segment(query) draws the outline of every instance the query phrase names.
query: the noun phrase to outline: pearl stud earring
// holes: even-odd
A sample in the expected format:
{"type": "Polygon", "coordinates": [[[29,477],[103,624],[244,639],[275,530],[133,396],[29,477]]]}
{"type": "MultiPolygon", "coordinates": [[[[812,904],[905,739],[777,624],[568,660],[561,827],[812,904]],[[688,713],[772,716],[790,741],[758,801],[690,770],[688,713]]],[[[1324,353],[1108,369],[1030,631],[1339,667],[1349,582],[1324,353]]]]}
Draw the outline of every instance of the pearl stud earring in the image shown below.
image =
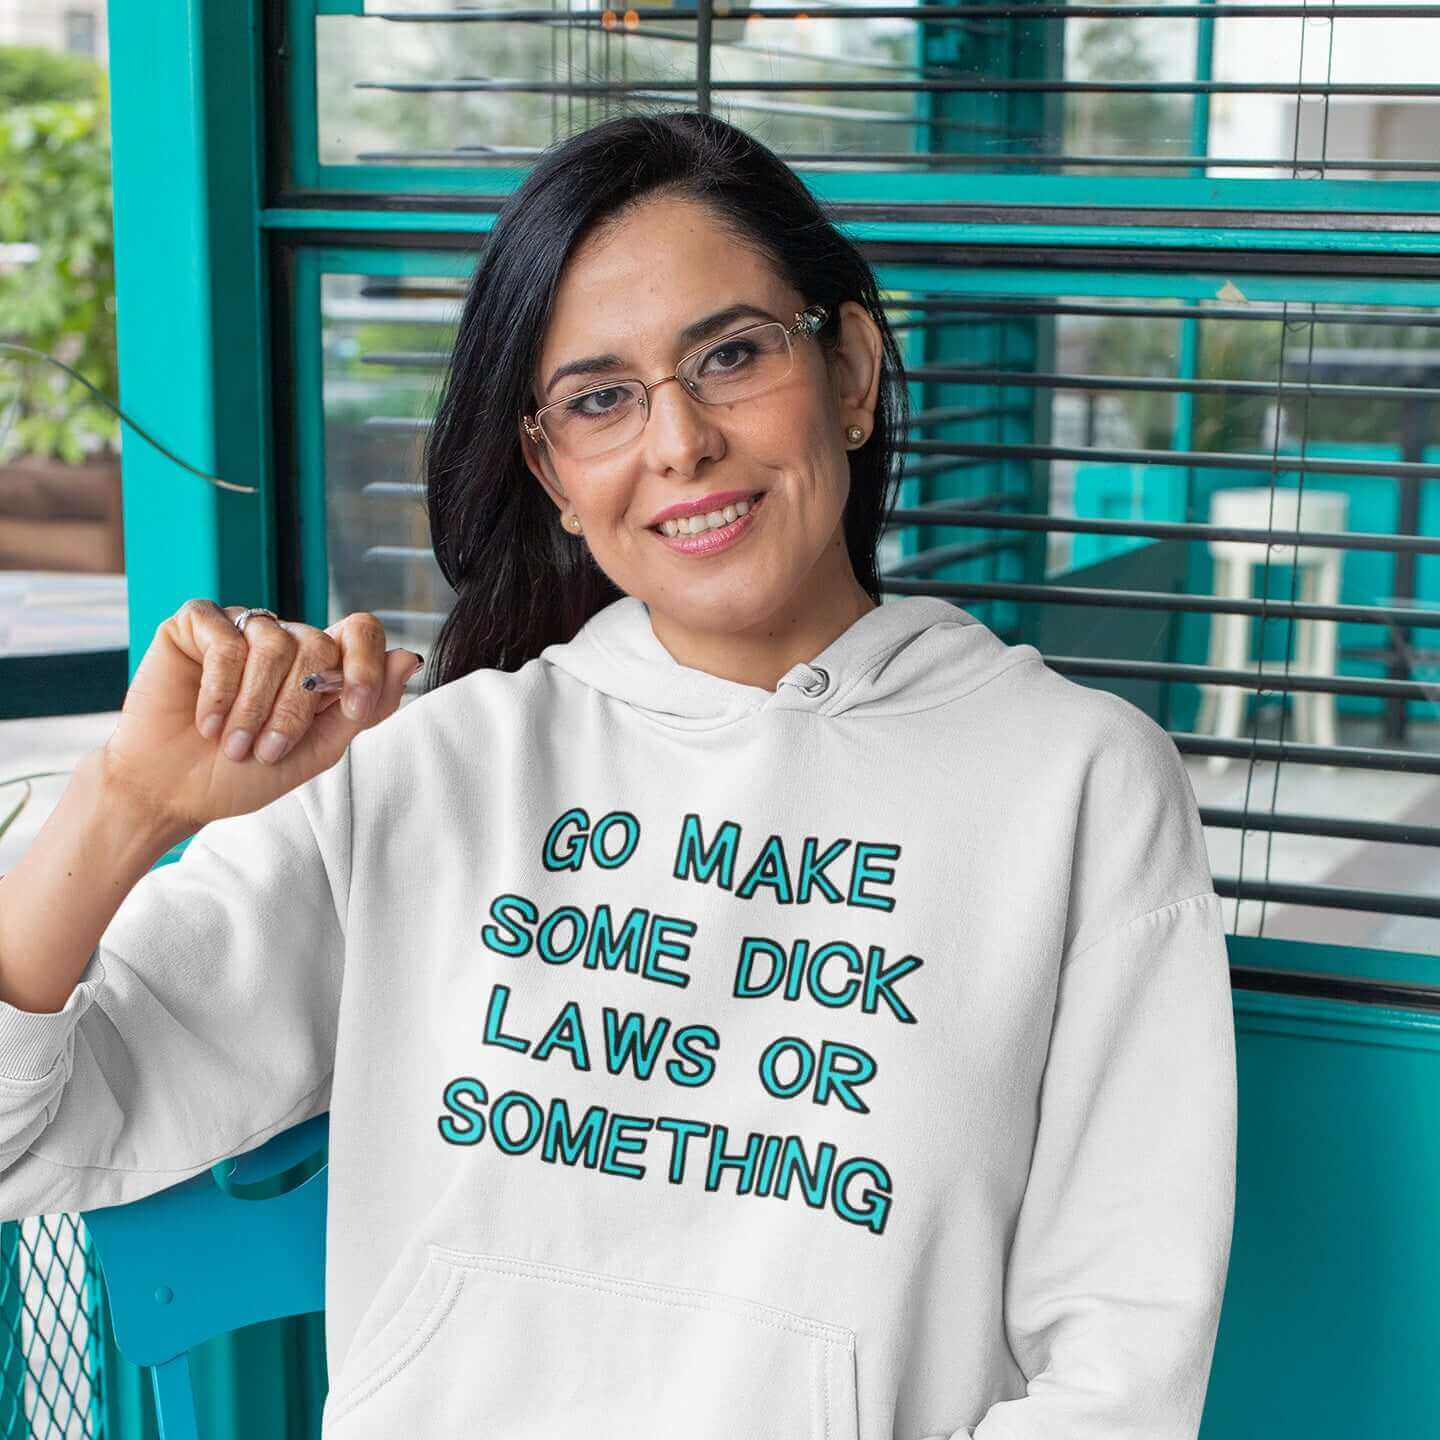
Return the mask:
{"type": "Polygon", "coordinates": [[[846,435],[848,440],[854,444],[860,443],[864,437],[864,432],[861,426],[853,425],[847,428],[846,435]]]}

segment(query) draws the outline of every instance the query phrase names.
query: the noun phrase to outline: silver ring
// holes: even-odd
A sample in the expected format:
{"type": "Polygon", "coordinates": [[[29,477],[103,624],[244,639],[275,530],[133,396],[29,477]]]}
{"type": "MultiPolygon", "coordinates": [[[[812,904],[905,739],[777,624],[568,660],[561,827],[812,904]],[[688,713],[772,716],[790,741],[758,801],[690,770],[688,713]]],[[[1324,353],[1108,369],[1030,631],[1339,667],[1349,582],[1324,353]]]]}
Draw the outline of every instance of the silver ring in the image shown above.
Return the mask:
{"type": "Polygon", "coordinates": [[[273,611],[260,607],[254,607],[243,610],[240,615],[234,618],[234,623],[237,629],[243,634],[245,625],[252,616],[265,616],[279,623],[279,618],[273,611]]]}

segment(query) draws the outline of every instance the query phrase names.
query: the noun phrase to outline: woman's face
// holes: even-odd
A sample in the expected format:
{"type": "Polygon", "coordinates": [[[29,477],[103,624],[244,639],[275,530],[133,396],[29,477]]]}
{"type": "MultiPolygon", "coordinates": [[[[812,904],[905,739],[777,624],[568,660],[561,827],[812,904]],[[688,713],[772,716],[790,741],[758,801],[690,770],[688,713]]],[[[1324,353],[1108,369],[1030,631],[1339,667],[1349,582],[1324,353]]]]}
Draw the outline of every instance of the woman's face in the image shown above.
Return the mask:
{"type": "MultiPolygon", "coordinates": [[[[847,427],[859,425],[866,440],[873,431],[882,352],[880,332],[864,307],[848,300],[841,308],[841,349],[828,363],[817,342],[803,333],[791,337],[794,368],[772,391],[730,404],[702,404],[675,380],[652,391],[648,421],[638,435],[606,453],[579,460],[558,454],[520,432],[527,464],[557,505],[556,519],[575,545],[587,544],[598,565],[620,589],[647,602],[658,633],[769,634],[782,622],[792,628],[811,607],[868,606],[850,564],[841,524],[849,486],[847,427]],[[655,517],[677,504],[734,493],[763,496],[728,546],[688,554],[661,535],[655,517]]],[[[573,255],[564,272],[532,385],[530,410],[613,379],[659,380],[701,342],[682,342],[681,331],[720,310],[746,303],[765,313],[733,320],[704,344],[707,354],[727,335],[771,317],[790,325],[807,303],[762,258],[737,243],[702,205],[670,197],[643,203],[614,228],[593,234],[573,255]],[[613,355],[622,362],[612,369],[549,381],[559,366],[597,355],[613,355]]],[[[722,351],[710,368],[735,365],[737,351],[722,351]]],[[[613,394],[594,399],[602,408],[615,403],[613,394]]]]}

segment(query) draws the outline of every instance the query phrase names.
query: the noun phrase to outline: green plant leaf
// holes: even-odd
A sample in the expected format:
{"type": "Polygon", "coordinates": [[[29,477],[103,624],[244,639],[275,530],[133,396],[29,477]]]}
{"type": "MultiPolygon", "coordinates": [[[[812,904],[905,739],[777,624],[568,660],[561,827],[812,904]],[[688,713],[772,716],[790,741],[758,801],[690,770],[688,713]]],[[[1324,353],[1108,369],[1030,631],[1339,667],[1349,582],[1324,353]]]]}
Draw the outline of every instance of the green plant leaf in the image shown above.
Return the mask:
{"type": "MultiPolygon", "coordinates": [[[[75,90],[76,71],[69,71],[71,89],[66,99],[35,92],[29,81],[16,82],[22,102],[0,106],[0,240],[31,242],[39,252],[13,274],[0,276],[0,334],[63,360],[109,396],[118,390],[115,329],[113,233],[108,117],[103,83],[75,90]]],[[[15,423],[7,438],[0,417],[0,445],[43,457],[83,454],[98,435],[113,452],[120,433],[117,424],[96,425],[89,392],[38,359],[0,352],[0,399],[15,423]]],[[[16,47],[0,47],[0,97],[7,96],[7,66],[16,47]]]]}

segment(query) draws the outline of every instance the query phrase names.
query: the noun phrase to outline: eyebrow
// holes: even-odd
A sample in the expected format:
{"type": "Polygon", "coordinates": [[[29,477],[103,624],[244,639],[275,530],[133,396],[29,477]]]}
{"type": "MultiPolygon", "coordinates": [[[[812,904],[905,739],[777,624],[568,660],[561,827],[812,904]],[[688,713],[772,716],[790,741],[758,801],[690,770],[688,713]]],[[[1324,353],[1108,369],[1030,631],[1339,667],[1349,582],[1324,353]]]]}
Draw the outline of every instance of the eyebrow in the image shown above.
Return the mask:
{"type": "MultiPolygon", "coordinates": [[[[773,320],[777,318],[761,307],[742,301],[727,307],[688,325],[679,332],[678,341],[686,353],[713,336],[728,329],[737,321],[744,319],[773,320]]],[[[607,373],[622,367],[626,363],[616,354],[604,354],[568,362],[554,370],[546,384],[544,394],[548,396],[560,380],[569,376],[607,373]]]]}

